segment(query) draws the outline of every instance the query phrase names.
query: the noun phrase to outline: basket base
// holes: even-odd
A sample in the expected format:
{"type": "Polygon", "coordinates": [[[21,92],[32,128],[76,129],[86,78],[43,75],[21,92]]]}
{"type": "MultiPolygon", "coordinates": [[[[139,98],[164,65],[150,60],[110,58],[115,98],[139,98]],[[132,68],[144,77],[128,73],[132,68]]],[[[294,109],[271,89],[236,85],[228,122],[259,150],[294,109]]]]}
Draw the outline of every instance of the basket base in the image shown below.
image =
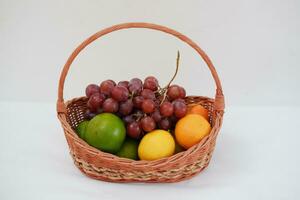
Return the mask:
{"type": "Polygon", "coordinates": [[[208,165],[205,166],[198,171],[192,174],[190,174],[187,176],[183,177],[179,179],[166,179],[162,180],[152,179],[147,180],[133,179],[112,179],[105,176],[102,176],[98,174],[96,174],[82,167],[75,164],[80,171],[86,176],[93,179],[107,182],[116,183],[174,183],[183,181],[188,180],[192,178],[197,175],[208,167],[208,165]]]}
{"type": "Polygon", "coordinates": [[[79,170],[85,175],[90,178],[107,182],[126,183],[132,183],[136,182],[145,183],[169,183],[178,182],[190,179],[208,167],[211,158],[212,157],[208,155],[207,159],[205,159],[205,163],[201,162],[201,161],[192,165],[188,166],[186,166],[184,170],[187,172],[185,173],[180,172],[180,175],[174,175],[173,177],[161,176],[161,174],[157,174],[157,176],[153,176],[153,174],[149,175],[148,177],[144,175],[138,176],[134,175],[133,173],[131,177],[127,175],[122,175],[118,170],[118,174],[114,174],[112,169],[98,168],[94,167],[75,157],[75,155],[71,153],[74,163],[79,170]],[[109,176],[108,177],[108,173],[111,172],[109,176]]]}

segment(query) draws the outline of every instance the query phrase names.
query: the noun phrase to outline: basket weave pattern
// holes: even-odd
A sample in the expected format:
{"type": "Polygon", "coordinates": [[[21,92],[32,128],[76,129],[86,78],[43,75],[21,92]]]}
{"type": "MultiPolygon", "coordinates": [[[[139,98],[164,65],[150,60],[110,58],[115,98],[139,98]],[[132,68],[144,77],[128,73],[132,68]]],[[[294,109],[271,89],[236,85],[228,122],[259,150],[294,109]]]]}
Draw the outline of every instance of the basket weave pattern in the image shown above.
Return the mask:
{"type": "Polygon", "coordinates": [[[175,182],[187,179],[197,174],[208,166],[215,146],[217,136],[222,124],[224,105],[224,99],[220,81],[213,65],[205,53],[193,42],[185,36],[171,29],[159,25],[144,23],[127,23],[114,26],[103,30],[93,35],[82,43],[72,54],[69,58],[62,71],[59,85],[57,107],[58,117],[62,126],[69,146],[70,152],[75,164],[84,174],[95,179],[114,182],[175,182]],[[212,128],[210,134],[200,141],[200,143],[183,152],[178,153],[170,157],[152,161],[136,161],[118,157],[108,153],[103,152],[89,145],[76,135],[74,129],[84,118],[84,114],[87,109],[86,105],[87,99],[86,97],[75,98],[64,103],[63,96],[63,91],[64,83],[67,73],[72,62],[82,49],[98,38],[104,35],[114,31],[128,28],[146,28],[158,30],[168,33],[184,41],[197,51],[207,64],[215,80],[217,87],[215,99],[198,96],[190,96],[185,98],[186,104],[201,104],[209,110],[210,121],[212,128]]]}

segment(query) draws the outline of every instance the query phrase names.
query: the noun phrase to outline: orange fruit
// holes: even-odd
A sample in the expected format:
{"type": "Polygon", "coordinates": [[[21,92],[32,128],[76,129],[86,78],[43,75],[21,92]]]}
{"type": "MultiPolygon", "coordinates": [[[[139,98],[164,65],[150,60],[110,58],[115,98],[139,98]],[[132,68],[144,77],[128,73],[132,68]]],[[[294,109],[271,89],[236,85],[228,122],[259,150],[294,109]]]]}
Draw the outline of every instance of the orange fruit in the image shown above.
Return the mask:
{"type": "Polygon", "coordinates": [[[175,134],[176,140],[179,144],[180,145],[186,149],[187,149],[196,144],[203,138],[210,133],[211,129],[211,127],[208,121],[202,116],[198,114],[188,114],[177,122],[175,129],[175,134]]]}
{"type": "Polygon", "coordinates": [[[209,121],[209,113],[207,109],[200,105],[195,105],[190,107],[189,106],[187,114],[198,114],[202,116],[207,120],[209,121]]]}

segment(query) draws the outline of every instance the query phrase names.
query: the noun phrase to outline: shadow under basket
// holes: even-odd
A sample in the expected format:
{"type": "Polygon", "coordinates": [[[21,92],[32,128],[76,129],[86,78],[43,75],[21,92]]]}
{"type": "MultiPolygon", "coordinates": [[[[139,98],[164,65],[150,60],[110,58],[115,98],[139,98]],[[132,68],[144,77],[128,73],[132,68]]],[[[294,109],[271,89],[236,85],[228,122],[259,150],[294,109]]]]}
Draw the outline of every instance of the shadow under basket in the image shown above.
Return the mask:
{"type": "Polygon", "coordinates": [[[57,107],[57,114],[62,126],[69,146],[70,152],[75,164],[83,173],[92,178],[105,181],[114,182],[157,182],[161,183],[165,182],[176,182],[187,179],[197,174],[207,167],[209,163],[215,146],[218,133],[221,127],[224,111],[224,96],[222,90],[221,84],[213,64],[203,50],[190,39],[178,32],[163,26],[146,23],[126,23],[110,27],[98,32],[90,37],[77,47],[69,58],[62,71],[59,84],[57,107]],[[75,98],[64,103],[63,94],[64,82],[70,66],[77,55],[89,44],[98,38],[111,32],[129,28],[145,28],[157,30],[170,34],[180,39],[188,44],[198,52],[210,69],[217,86],[215,99],[198,96],[189,96],[185,98],[186,104],[198,104],[202,105],[209,110],[210,123],[212,127],[210,134],[204,138],[197,144],[185,151],[181,152],[169,157],[153,161],[137,161],[118,157],[112,154],[103,152],[89,145],[79,137],[74,130],[79,123],[84,120],[84,116],[87,109],[86,105],[87,99],[86,97],[75,98]]]}

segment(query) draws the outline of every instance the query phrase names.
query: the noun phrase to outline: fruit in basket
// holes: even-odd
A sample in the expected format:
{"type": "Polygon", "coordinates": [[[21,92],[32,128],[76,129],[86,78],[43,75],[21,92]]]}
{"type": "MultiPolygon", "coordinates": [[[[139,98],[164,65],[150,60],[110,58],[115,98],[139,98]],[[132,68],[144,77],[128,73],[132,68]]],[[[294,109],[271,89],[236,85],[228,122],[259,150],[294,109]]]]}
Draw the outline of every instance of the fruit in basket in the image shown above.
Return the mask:
{"type": "Polygon", "coordinates": [[[180,145],[186,149],[187,149],[196,144],[207,135],[211,132],[211,127],[209,123],[203,116],[196,114],[187,114],[187,115],[179,120],[176,125],[175,130],[175,134],[176,140],[179,144],[180,145]]]}
{"type": "Polygon", "coordinates": [[[91,120],[90,121],[86,129],[85,138],[88,144],[101,150],[106,152],[115,153],[119,151],[125,139],[126,135],[126,130],[123,121],[117,116],[113,114],[109,113],[103,113],[96,116],[91,120]]]}
{"type": "Polygon", "coordinates": [[[138,141],[137,141],[133,139],[127,138],[126,139],[123,144],[121,148],[116,154],[117,156],[130,159],[137,160],[138,158],[138,141]]]}
{"type": "Polygon", "coordinates": [[[139,139],[140,138],[142,133],[142,129],[139,122],[133,121],[131,123],[130,121],[127,125],[127,135],[132,138],[137,139],[139,139]]]}
{"type": "Polygon", "coordinates": [[[173,100],[181,98],[182,99],[184,98],[186,94],[185,89],[177,85],[173,85],[169,87],[167,91],[167,94],[170,100],[173,100]]]}
{"type": "Polygon", "coordinates": [[[153,100],[149,99],[145,99],[143,102],[141,107],[143,112],[146,113],[151,113],[155,111],[155,104],[153,100]]]}
{"type": "Polygon", "coordinates": [[[149,77],[145,78],[143,86],[144,89],[148,89],[154,91],[156,91],[157,90],[159,86],[158,81],[154,76],[147,76],[149,77]]]}
{"type": "Polygon", "coordinates": [[[155,129],[156,125],[156,124],[153,118],[149,116],[146,116],[142,118],[141,121],[141,125],[142,129],[146,132],[149,132],[155,129]]]}
{"type": "Polygon", "coordinates": [[[186,113],[191,114],[198,114],[202,116],[207,120],[209,121],[209,114],[208,110],[201,105],[193,105],[188,108],[188,112],[186,113]]]}
{"type": "Polygon", "coordinates": [[[137,96],[133,98],[133,103],[135,108],[141,109],[144,98],[141,96],[137,96]]]}
{"type": "Polygon", "coordinates": [[[143,98],[144,99],[150,99],[155,100],[156,97],[155,96],[154,92],[152,90],[148,89],[143,89],[141,93],[141,95],[143,98]]]}
{"type": "Polygon", "coordinates": [[[121,103],[120,106],[119,110],[120,114],[124,116],[128,115],[132,112],[134,104],[133,106],[133,103],[131,99],[129,99],[127,100],[126,101],[121,103]]]}
{"type": "Polygon", "coordinates": [[[175,117],[177,117],[179,119],[185,116],[187,112],[187,107],[184,101],[181,101],[180,99],[176,99],[178,100],[174,100],[172,103],[174,108],[174,113],[175,117]]]}
{"type": "Polygon", "coordinates": [[[160,113],[159,109],[156,109],[151,115],[151,116],[156,123],[160,122],[162,119],[162,117],[160,113]]]}
{"type": "Polygon", "coordinates": [[[113,80],[105,80],[107,81],[103,81],[100,85],[100,91],[101,93],[106,95],[109,96],[110,96],[111,92],[116,84],[113,80]]]}
{"type": "Polygon", "coordinates": [[[112,98],[109,98],[105,100],[103,104],[103,108],[102,106],[104,112],[113,113],[117,112],[119,108],[119,105],[117,101],[112,98]]]}
{"type": "Polygon", "coordinates": [[[163,117],[168,117],[172,115],[173,115],[174,108],[172,104],[173,103],[171,103],[167,101],[163,102],[160,106],[160,112],[163,117]]]}
{"type": "Polygon", "coordinates": [[[88,120],[83,120],[85,121],[80,122],[76,128],[76,131],[80,138],[84,139],[85,137],[86,129],[89,122],[88,120]]]}
{"type": "Polygon", "coordinates": [[[172,100],[174,100],[180,97],[180,87],[177,85],[173,85],[169,87],[167,91],[167,93],[168,97],[172,100]]]}
{"type": "Polygon", "coordinates": [[[164,130],[169,130],[171,127],[171,122],[169,118],[165,118],[161,120],[158,125],[160,126],[158,127],[164,130]]]}
{"type": "Polygon", "coordinates": [[[92,94],[89,98],[88,103],[87,101],[87,106],[91,111],[96,112],[100,109],[105,99],[105,96],[103,94],[97,93],[92,94]]]}
{"type": "Polygon", "coordinates": [[[101,92],[100,91],[100,89],[98,85],[94,84],[91,84],[87,86],[85,92],[87,97],[89,98],[92,94],[97,93],[101,92]]]}
{"type": "Polygon", "coordinates": [[[128,89],[126,87],[122,86],[118,86],[120,85],[116,86],[112,89],[111,93],[111,97],[117,101],[119,102],[126,101],[128,99],[129,93],[128,89]]]}
{"type": "Polygon", "coordinates": [[[145,135],[140,142],[138,149],[138,154],[140,159],[143,160],[154,160],[163,158],[168,157],[174,154],[175,148],[175,143],[174,139],[170,133],[166,131],[162,130],[155,130],[145,135]]]}
{"type": "Polygon", "coordinates": [[[95,115],[102,113],[113,113],[122,119],[126,128],[126,133],[128,137],[138,140],[142,138],[146,134],[158,128],[170,131],[174,131],[175,124],[178,120],[186,115],[187,111],[187,106],[183,98],[185,98],[185,91],[181,86],[175,85],[171,85],[171,83],[174,79],[178,70],[178,63],[177,61],[176,71],[170,82],[164,87],[160,87],[158,80],[153,76],[149,76],[144,79],[144,83],[140,78],[134,78],[129,81],[121,81],[117,84],[112,80],[106,80],[101,83],[99,88],[96,84],[89,85],[86,90],[88,99],[87,104],[88,110],[86,114],[86,119],[91,119],[95,115]]]}
{"type": "Polygon", "coordinates": [[[128,85],[128,88],[131,93],[135,94],[139,94],[142,90],[143,84],[141,80],[137,78],[132,78],[134,79],[131,79],[128,85]]]}

